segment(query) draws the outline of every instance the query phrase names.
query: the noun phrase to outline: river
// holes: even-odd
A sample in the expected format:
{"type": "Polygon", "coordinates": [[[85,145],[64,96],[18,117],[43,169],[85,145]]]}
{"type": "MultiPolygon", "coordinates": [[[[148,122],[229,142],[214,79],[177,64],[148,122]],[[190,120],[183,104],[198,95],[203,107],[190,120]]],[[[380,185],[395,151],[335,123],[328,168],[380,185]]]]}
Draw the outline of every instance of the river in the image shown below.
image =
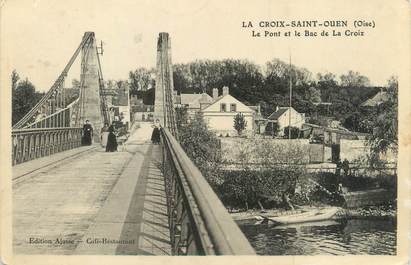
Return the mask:
{"type": "Polygon", "coordinates": [[[395,219],[368,218],[366,219],[358,219],[331,221],[307,224],[300,224],[284,226],[276,226],[268,224],[254,224],[254,222],[239,222],[239,226],[259,255],[362,255],[366,254],[371,255],[396,255],[396,223],[395,219]]]}

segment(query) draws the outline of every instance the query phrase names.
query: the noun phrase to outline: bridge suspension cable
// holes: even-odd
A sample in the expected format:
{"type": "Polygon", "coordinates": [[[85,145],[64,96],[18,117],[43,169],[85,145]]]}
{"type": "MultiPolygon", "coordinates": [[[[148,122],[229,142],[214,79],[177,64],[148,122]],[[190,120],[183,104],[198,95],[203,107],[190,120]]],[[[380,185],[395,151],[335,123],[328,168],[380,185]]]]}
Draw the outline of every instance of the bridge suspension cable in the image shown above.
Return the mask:
{"type": "Polygon", "coordinates": [[[159,34],[157,46],[157,73],[155,95],[155,117],[160,120],[160,123],[169,130],[176,139],[178,139],[178,132],[177,128],[175,111],[174,100],[174,95],[173,74],[171,58],[171,43],[169,38],[169,34],[164,32],[159,34]]]}
{"type": "Polygon", "coordinates": [[[91,105],[86,100],[87,93],[94,93],[87,99],[93,103],[95,98],[99,99],[100,106],[98,111],[95,103],[93,111],[97,114],[94,117],[96,122],[95,126],[99,126],[100,121],[109,122],[109,116],[107,112],[107,105],[103,94],[104,84],[100,61],[95,44],[94,32],[86,32],[81,42],[57,79],[52,86],[34,107],[20,120],[12,127],[12,151],[13,165],[53,154],[54,153],[81,146],[82,131],[81,126],[86,114],[90,116],[90,113],[85,113],[91,105]],[[66,102],[66,91],[64,83],[68,73],[76,59],[82,51],[81,68],[81,73],[78,97],[72,102],[66,102]],[[101,120],[97,116],[104,117],[101,120]],[[97,94],[94,88],[98,89],[97,94]],[[94,87],[97,83],[98,87],[94,87]]]}
{"type": "Polygon", "coordinates": [[[104,88],[104,84],[100,61],[97,51],[97,48],[93,51],[94,33],[92,32],[86,32],[81,42],[59,76],[51,87],[35,106],[20,120],[12,127],[13,129],[34,128],[46,128],[61,127],[80,126],[82,114],[84,107],[85,90],[84,85],[84,79],[80,78],[81,81],[80,86],[79,97],[76,101],[69,105],[71,110],[66,105],[66,95],[64,87],[64,82],[71,67],[82,50],[84,53],[81,64],[82,74],[87,65],[88,55],[91,52],[97,52],[100,97],[101,103],[101,113],[105,122],[109,121],[109,116],[106,111],[107,105],[102,90],[104,88]],[[76,117],[72,125],[72,113],[76,117]]]}
{"type": "Polygon", "coordinates": [[[52,86],[48,91],[32,109],[19,121],[13,126],[13,129],[18,129],[27,127],[30,122],[35,116],[40,109],[45,105],[49,99],[53,97],[55,92],[63,85],[65,78],[67,74],[75,60],[82,49],[89,41],[92,35],[90,33],[86,34],[82,41],[72,56],[62,72],[52,86]]]}

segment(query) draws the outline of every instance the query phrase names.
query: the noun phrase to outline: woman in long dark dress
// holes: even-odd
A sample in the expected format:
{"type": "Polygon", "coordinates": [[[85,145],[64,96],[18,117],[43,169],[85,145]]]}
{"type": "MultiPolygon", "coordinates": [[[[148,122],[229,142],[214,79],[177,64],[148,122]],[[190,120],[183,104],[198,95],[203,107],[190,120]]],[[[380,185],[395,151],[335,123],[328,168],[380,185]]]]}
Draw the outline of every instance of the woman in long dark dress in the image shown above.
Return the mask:
{"type": "Polygon", "coordinates": [[[108,130],[109,132],[107,140],[106,151],[107,152],[113,152],[117,151],[117,146],[118,146],[116,138],[116,135],[114,133],[114,129],[113,125],[111,125],[108,130]]]}
{"type": "Polygon", "coordinates": [[[86,120],[84,125],[83,128],[82,145],[91,145],[92,143],[93,129],[91,125],[90,123],[89,125],[89,120],[86,120]]]}
{"type": "Polygon", "coordinates": [[[159,126],[160,128],[159,120],[157,119],[153,127],[154,127],[153,130],[151,138],[152,143],[155,144],[159,144],[160,142],[160,131],[159,126]]]}

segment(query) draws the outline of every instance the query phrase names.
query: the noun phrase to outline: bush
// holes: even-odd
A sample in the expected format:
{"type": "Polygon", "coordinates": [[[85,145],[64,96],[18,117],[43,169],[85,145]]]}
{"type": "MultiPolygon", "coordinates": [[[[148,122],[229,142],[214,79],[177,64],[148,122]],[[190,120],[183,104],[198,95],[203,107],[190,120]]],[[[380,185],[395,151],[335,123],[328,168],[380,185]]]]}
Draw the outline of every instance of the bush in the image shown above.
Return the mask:
{"type": "Polygon", "coordinates": [[[300,200],[299,203],[303,204],[310,203],[308,204],[317,203],[335,205],[342,205],[342,198],[338,191],[338,187],[340,182],[339,177],[333,173],[324,172],[320,173],[304,174],[299,180],[298,192],[300,200]]]}
{"type": "Polygon", "coordinates": [[[278,123],[274,123],[271,122],[267,123],[265,130],[265,135],[276,136],[277,136],[279,131],[279,127],[278,123]]]}
{"type": "Polygon", "coordinates": [[[223,171],[221,173],[222,182],[216,189],[218,195],[225,205],[229,207],[250,208],[257,208],[259,200],[265,207],[286,207],[284,200],[284,196],[293,197],[297,180],[299,176],[299,172],[278,168],[277,169],[255,170],[245,169],[241,170],[223,171]]]}
{"type": "Polygon", "coordinates": [[[190,123],[183,123],[178,125],[180,139],[180,143],[187,154],[211,185],[214,186],[219,183],[219,176],[218,171],[221,160],[221,146],[220,141],[214,133],[209,131],[207,125],[203,119],[201,113],[197,113],[190,123]]]}
{"type": "MultiPolygon", "coordinates": [[[[296,127],[291,126],[291,139],[298,139],[300,135],[300,129],[296,127]]],[[[288,138],[289,136],[289,129],[290,127],[288,126],[284,128],[284,138],[288,138]]]]}

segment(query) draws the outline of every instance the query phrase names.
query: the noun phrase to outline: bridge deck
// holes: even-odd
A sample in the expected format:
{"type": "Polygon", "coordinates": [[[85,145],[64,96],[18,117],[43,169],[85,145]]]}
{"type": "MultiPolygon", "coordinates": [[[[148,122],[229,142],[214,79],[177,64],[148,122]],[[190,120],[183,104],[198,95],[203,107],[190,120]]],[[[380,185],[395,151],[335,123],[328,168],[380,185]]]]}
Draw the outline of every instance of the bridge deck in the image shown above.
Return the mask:
{"type": "Polygon", "coordinates": [[[35,160],[13,167],[14,177],[20,177],[13,184],[13,216],[14,248],[15,254],[102,254],[135,255],[169,255],[171,251],[164,186],[164,182],[159,167],[161,156],[160,146],[150,144],[151,129],[148,123],[143,123],[141,128],[136,130],[119,152],[107,153],[99,146],[60,153],[44,159],[37,164],[40,169],[35,170],[35,160]],[[62,245],[57,239],[64,241],[62,245]]]}

